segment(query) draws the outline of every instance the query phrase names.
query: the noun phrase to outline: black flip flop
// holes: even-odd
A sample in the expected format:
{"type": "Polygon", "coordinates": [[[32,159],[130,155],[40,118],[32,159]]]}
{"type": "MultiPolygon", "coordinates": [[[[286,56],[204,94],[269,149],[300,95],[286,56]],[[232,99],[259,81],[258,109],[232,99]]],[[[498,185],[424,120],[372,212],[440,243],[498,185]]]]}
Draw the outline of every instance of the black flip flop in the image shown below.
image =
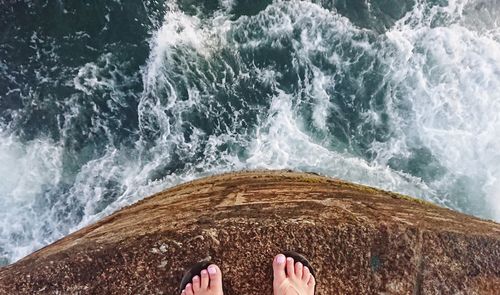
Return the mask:
{"type": "Polygon", "coordinates": [[[293,258],[295,263],[297,262],[301,262],[305,267],[306,265],[315,279],[316,277],[316,273],[310,262],[303,255],[293,251],[284,251],[281,253],[287,257],[289,257],[293,258]]]}
{"type": "Polygon", "coordinates": [[[187,284],[192,282],[193,277],[197,275],[201,277],[201,272],[203,269],[207,269],[210,264],[212,264],[212,262],[206,260],[197,263],[193,265],[188,269],[185,272],[180,284],[180,292],[178,293],[182,292],[185,288],[187,284]]]}

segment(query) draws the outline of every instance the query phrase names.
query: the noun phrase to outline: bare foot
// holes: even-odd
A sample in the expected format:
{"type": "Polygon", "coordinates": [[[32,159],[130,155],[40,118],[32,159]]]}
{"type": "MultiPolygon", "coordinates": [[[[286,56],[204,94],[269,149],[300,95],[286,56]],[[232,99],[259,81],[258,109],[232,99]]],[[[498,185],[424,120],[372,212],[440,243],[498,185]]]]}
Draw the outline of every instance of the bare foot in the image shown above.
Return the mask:
{"type": "Polygon", "coordinates": [[[222,274],[220,269],[216,264],[212,264],[206,269],[202,269],[200,276],[197,275],[193,277],[192,282],[187,284],[181,295],[223,295],[222,280],[222,274]]]}
{"type": "Polygon", "coordinates": [[[274,295],[314,295],[315,279],[308,268],[299,262],[295,263],[293,258],[284,256],[282,253],[274,257],[273,266],[274,277],[273,284],[274,295]]]}

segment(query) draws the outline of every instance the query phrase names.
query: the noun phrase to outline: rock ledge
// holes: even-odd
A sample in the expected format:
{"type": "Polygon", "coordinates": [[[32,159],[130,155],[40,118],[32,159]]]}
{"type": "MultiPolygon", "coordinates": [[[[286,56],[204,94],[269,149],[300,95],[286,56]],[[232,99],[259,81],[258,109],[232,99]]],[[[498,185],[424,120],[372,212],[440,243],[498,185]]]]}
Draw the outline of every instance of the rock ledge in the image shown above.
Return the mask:
{"type": "Polygon", "coordinates": [[[164,191],[121,210],[93,225],[84,228],[0,270],[0,294],[176,294],[184,267],[208,257],[219,264],[223,270],[226,294],[272,294],[272,256],[282,250],[290,249],[306,254],[316,268],[318,285],[316,294],[496,294],[500,288],[500,224],[482,220],[396,194],[311,174],[280,171],[257,171],[225,174],[197,180],[164,191]]]}

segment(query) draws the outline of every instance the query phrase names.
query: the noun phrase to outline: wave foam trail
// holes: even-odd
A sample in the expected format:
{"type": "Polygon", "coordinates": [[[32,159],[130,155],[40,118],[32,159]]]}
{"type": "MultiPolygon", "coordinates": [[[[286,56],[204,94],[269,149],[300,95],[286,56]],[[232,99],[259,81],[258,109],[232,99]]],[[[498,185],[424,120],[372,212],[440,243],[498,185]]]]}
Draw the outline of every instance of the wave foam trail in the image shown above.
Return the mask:
{"type": "MultiPolygon", "coordinates": [[[[177,136],[186,132],[185,118],[201,110],[209,114],[208,120],[216,126],[222,123],[210,113],[228,101],[217,101],[215,83],[226,89],[235,89],[242,81],[251,80],[260,86],[261,101],[251,106],[267,112],[255,117],[257,124],[246,127],[243,133],[238,128],[240,116],[248,120],[252,117],[251,109],[239,109],[235,112],[222,111],[228,118],[229,129],[211,134],[212,152],[204,155],[214,154],[218,157],[208,157],[192,163],[198,167],[213,167],[213,171],[226,171],[230,168],[290,168],[321,172],[326,174],[426,197],[431,193],[417,178],[381,166],[373,165],[346,152],[337,152],[314,142],[311,136],[303,132],[306,126],[297,122],[311,120],[314,127],[321,133],[326,134],[331,130],[328,121],[332,110],[340,114],[340,110],[335,102],[330,101],[330,92],[335,83],[335,77],[349,70],[349,64],[375,52],[372,48],[365,33],[356,29],[344,19],[314,4],[295,3],[277,3],[253,18],[244,17],[232,23],[220,18],[203,24],[195,17],[188,17],[179,12],[166,18],[166,22],[155,37],[145,83],[147,89],[141,100],[141,116],[148,119],[143,121],[143,130],[157,129],[155,146],[161,153],[156,159],[163,158],[163,162],[168,162],[166,150],[206,149],[206,132],[191,119],[188,126],[193,129],[193,138],[189,138],[189,149],[185,138],[177,136]],[[266,64],[267,60],[256,60],[257,56],[265,53],[284,52],[291,50],[290,69],[299,77],[299,81],[288,81],[283,78],[288,74],[272,64],[266,64]],[[222,65],[224,71],[235,75],[230,77],[200,76],[187,65],[195,63],[207,65],[210,74],[212,69],[222,65]],[[352,45],[359,54],[345,61],[347,53],[341,56],[334,50],[353,37],[357,38],[352,45]],[[336,69],[333,73],[323,72],[314,60],[322,53],[326,55],[330,64],[336,69]],[[296,104],[312,105],[310,115],[303,119],[302,107],[296,111],[292,110],[296,104]],[[238,69],[220,57],[229,50],[232,59],[239,61],[238,69]],[[286,83],[298,83],[306,86],[294,90],[284,89],[286,83]],[[180,27],[189,31],[185,39],[175,37],[180,27]],[[220,150],[229,144],[244,153],[238,156],[230,149],[220,150]],[[294,36],[295,30],[303,30],[296,40],[294,36]],[[164,103],[159,100],[159,93],[163,94],[164,103]],[[308,76],[300,77],[305,68],[308,76]],[[173,76],[184,80],[180,84],[173,76]],[[334,37],[333,48],[328,48],[334,37]],[[184,91],[188,96],[178,95],[184,91]],[[212,107],[204,109],[205,103],[212,107]],[[175,63],[180,63],[186,67],[180,67],[175,63]],[[231,28],[217,26],[222,24],[231,28]],[[167,36],[174,36],[166,41],[167,36]]],[[[241,93],[234,99],[241,100],[247,98],[241,93]]],[[[181,173],[193,173],[192,168],[181,173]]]]}
{"type": "Polygon", "coordinates": [[[392,109],[395,122],[405,122],[401,124],[393,124],[399,127],[400,141],[405,141],[404,145],[425,147],[446,171],[428,181],[429,186],[434,188],[441,195],[445,196],[447,205],[462,210],[496,219],[500,218],[500,202],[499,197],[492,187],[497,187],[500,176],[498,168],[500,157],[500,140],[498,133],[500,122],[500,44],[488,30],[472,30],[460,24],[466,2],[451,0],[448,7],[433,7],[427,15],[418,6],[414,11],[398,22],[394,28],[386,34],[390,43],[399,49],[396,58],[388,61],[391,65],[391,78],[398,83],[393,86],[400,93],[390,98],[396,107],[392,109]],[[447,21],[458,17],[458,21],[447,21]],[[425,24],[435,22],[432,27],[425,24]]]}
{"type": "Polygon", "coordinates": [[[285,93],[274,98],[266,121],[258,132],[255,140],[250,148],[249,154],[252,155],[246,162],[247,167],[253,169],[287,169],[291,167],[298,170],[315,172],[378,187],[389,190],[402,192],[424,198],[430,198],[429,188],[418,179],[411,176],[396,172],[387,167],[372,164],[362,159],[354,157],[348,153],[342,153],[329,150],[316,142],[301,130],[300,121],[293,112],[290,98],[285,93]]]}
{"type": "Polygon", "coordinates": [[[0,259],[7,257],[19,258],[46,244],[45,234],[40,225],[50,220],[49,214],[43,211],[43,204],[45,200],[45,194],[59,185],[62,177],[62,149],[49,141],[38,139],[26,144],[19,142],[16,137],[0,134],[0,183],[0,200],[2,204],[0,208],[0,259]]]}

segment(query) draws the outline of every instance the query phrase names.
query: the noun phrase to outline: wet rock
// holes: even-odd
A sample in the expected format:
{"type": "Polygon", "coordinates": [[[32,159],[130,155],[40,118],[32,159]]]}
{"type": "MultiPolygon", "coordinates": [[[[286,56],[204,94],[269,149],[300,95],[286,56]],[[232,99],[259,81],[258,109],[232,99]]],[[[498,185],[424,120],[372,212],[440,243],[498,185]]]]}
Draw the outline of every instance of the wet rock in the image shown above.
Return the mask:
{"type": "Polygon", "coordinates": [[[272,294],[272,257],[283,250],[294,250],[305,254],[311,261],[317,272],[317,294],[495,294],[500,288],[500,224],[478,219],[430,204],[392,193],[310,174],[280,171],[268,172],[260,171],[228,174],[202,179],[172,188],[123,209],[95,224],[82,229],[34,253],[12,265],[0,269],[0,294],[177,294],[177,289],[185,267],[204,259],[210,259],[219,264],[223,271],[226,294],[272,294]]]}

